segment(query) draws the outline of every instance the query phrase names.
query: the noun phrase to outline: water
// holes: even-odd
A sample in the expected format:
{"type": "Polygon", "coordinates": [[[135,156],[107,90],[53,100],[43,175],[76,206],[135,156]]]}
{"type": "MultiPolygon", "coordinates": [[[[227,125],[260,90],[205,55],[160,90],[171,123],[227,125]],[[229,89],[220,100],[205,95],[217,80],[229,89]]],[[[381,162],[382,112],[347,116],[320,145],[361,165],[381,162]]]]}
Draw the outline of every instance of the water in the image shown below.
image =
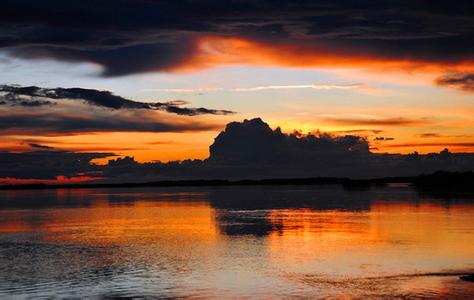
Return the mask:
{"type": "Polygon", "coordinates": [[[82,297],[99,298],[119,297],[256,298],[267,297],[274,298],[298,296],[315,298],[418,297],[466,298],[474,295],[474,283],[459,280],[459,275],[474,272],[474,196],[422,195],[408,187],[377,188],[360,191],[349,191],[333,186],[318,187],[268,187],[101,189],[31,191],[0,191],[0,298],[82,297]]]}

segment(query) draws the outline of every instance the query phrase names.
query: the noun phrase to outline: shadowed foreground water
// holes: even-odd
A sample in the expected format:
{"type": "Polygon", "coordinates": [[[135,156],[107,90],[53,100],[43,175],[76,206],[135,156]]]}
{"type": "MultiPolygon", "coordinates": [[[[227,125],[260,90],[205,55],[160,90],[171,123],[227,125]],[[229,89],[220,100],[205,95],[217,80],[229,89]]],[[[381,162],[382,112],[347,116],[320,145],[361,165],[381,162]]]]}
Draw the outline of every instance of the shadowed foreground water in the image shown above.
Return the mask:
{"type": "Polygon", "coordinates": [[[424,196],[407,187],[384,188],[361,191],[349,191],[333,186],[319,187],[270,187],[180,188],[0,191],[0,297],[22,298],[33,297],[67,297],[88,296],[93,298],[114,297],[287,297],[295,296],[312,297],[433,297],[464,298],[474,295],[474,283],[459,280],[459,275],[474,272],[474,196],[461,198],[434,195],[424,196]]]}

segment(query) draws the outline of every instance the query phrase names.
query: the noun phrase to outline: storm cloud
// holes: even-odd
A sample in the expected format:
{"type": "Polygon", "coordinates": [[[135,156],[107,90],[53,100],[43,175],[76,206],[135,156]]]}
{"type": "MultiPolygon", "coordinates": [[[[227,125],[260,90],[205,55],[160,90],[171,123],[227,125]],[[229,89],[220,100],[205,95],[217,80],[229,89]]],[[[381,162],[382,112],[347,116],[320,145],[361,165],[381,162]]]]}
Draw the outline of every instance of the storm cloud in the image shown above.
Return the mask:
{"type": "MultiPolygon", "coordinates": [[[[70,1],[47,0],[39,2],[24,0],[7,0],[2,2],[0,14],[0,47],[13,56],[29,59],[48,58],[71,62],[91,62],[103,67],[102,76],[116,76],[155,71],[169,71],[185,66],[204,67],[212,63],[212,54],[209,61],[199,61],[203,54],[202,41],[209,37],[220,39],[237,38],[271,49],[281,49],[272,54],[291,56],[294,52],[299,57],[311,52],[319,56],[342,57],[346,59],[361,60],[373,58],[383,61],[414,61],[422,64],[437,63],[448,65],[472,62],[474,55],[471,50],[474,46],[474,3],[470,1],[458,1],[454,4],[446,1],[421,0],[383,1],[298,1],[236,1],[229,2],[210,1],[154,1],[142,0],[70,1]]],[[[302,64],[316,63],[310,59],[302,64]]]]}

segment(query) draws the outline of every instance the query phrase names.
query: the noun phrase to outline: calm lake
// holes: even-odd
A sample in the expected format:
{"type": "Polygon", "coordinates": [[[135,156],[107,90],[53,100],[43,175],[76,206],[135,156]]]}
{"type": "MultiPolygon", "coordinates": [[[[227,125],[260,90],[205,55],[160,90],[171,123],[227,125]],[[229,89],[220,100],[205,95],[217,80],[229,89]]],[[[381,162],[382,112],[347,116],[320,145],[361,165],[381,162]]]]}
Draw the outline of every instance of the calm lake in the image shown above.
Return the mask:
{"type": "Polygon", "coordinates": [[[291,297],[296,296],[317,298],[413,297],[427,297],[466,298],[474,295],[474,283],[460,280],[459,275],[474,272],[474,195],[460,196],[421,194],[409,187],[391,187],[362,190],[345,190],[337,186],[255,187],[239,187],[43,190],[17,191],[0,191],[0,298],[85,297],[97,298],[118,297],[260,298],[291,297]]]}

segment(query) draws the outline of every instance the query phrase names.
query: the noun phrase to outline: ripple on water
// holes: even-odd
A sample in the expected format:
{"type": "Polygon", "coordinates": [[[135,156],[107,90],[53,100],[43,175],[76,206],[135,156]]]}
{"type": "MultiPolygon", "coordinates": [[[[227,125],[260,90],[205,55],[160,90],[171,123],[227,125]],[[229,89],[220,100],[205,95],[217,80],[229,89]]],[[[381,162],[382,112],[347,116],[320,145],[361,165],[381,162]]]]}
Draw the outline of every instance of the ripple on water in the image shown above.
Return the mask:
{"type": "Polygon", "coordinates": [[[285,274],[284,277],[289,280],[305,285],[309,286],[319,291],[323,298],[329,295],[334,296],[341,295],[359,297],[430,298],[448,297],[449,298],[465,298],[474,296],[474,284],[468,284],[460,279],[460,276],[471,274],[473,270],[416,273],[398,274],[382,276],[358,277],[350,277],[332,276],[325,274],[285,274]]]}
{"type": "Polygon", "coordinates": [[[406,188],[362,191],[347,191],[336,188],[248,187],[244,188],[200,190],[193,192],[188,189],[113,190],[107,190],[34,193],[27,202],[21,202],[21,193],[6,199],[0,211],[0,298],[52,298],[75,297],[105,298],[124,297],[149,298],[279,298],[283,297],[358,298],[376,297],[381,298],[468,298],[474,294],[474,283],[460,280],[459,275],[472,272],[474,256],[474,202],[427,199],[406,188]],[[429,272],[448,269],[452,271],[429,272]]]}

